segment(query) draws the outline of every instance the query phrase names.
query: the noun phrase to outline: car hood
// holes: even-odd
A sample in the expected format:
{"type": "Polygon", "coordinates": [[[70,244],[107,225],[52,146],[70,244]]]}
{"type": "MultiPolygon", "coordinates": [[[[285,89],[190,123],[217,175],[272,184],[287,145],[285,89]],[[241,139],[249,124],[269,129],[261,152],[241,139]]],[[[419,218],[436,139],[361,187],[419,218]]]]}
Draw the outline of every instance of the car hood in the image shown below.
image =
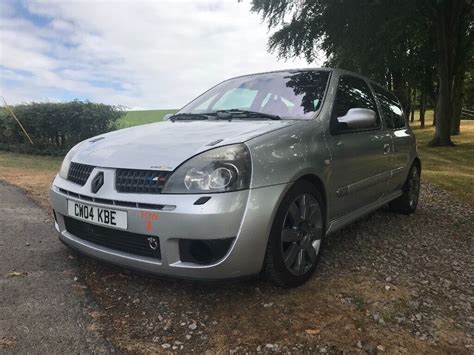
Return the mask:
{"type": "Polygon", "coordinates": [[[234,120],[230,121],[170,121],[139,126],[120,130],[98,136],[84,141],[71,161],[90,165],[104,167],[140,169],[172,170],[189,158],[203,151],[219,146],[244,142],[250,139],[266,133],[292,125],[294,121],[283,120],[275,121],[253,121],[234,120]]]}

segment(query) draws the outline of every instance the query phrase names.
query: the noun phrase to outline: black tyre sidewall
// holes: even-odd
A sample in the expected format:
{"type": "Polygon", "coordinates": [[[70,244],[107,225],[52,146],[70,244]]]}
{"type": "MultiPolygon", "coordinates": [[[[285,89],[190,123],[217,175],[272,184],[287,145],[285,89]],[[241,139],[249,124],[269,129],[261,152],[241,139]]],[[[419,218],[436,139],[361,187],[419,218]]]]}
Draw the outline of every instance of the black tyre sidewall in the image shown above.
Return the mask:
{"type": "Polygon", "coordinates": [[[408,215],[414,213],[417,208],[419,200],[419,195],[417,199],[417,203],[413,206],[411,206],[410,201],[410,193],[409,180],[412,175],[413,169],[418,169],[417,173],[419,178],[421,178],[421,170],[419,165],[413,164],[408,173],[407,178],[402,188],[403,195],[393,201],[389,203],[390,208],[395,212],[408,215]]]}
{"type": "MultiPolygon", "coordinates": [[[[407,204],[410,211],[410,213],[416,212],[415,211],[418,205],[419,199],[419,190],[415,205],[413,206],[411,206],[410,201],[410,191],[408,186],[404,192],[407,196],[407,204]]],[[[417,169],[417,174],[419,182],[418,181],[419,185],[421,183],[420,178],[421,180],[421,174],[420,170],[418,166],[414,164],[411,168],[409,174],[410,174],[409,177],[410,179],[413,171],[413,169],[417,169]]],[[[407,180],[407,186],[408,184],[408,178],[407,180]]]]}

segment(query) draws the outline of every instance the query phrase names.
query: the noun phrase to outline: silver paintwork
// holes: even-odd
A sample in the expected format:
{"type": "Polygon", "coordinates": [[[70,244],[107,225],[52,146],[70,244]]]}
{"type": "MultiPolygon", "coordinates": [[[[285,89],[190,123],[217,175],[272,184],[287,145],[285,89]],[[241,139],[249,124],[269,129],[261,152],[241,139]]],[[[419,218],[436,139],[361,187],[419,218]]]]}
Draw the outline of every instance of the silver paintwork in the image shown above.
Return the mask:
{"type": "Polygon", "coordinates": [[[360,108],[352,108],[347,111],[346,115],[337,118],[339,123],[346,123],[350,127],[356,129],[361,129],[373,127],[376,123],[376,112],[370,109],[360,108]]]}
{"type": "Polygon", "coordinates": [[[387,129],[383,119],[379,130],[332,136],[329,129],[329,119],[339,76],[343,74],[357,75],[336,69],[331,71],[330,84],[322,107],[311,120],[251,121],[169,121],[116,131],[85,142],[71,161],[97,166],[90,177],[100,171],[104,172],[105,184],[94,197],[90,191],[90,179],[83,187],[56,176],[51,189],[51,201],[58,219],[56,226],[64,243],[85,253],[107,261],[153,273],[204,279],[232,278],[257,273],[261,270],[271,225],[280,201],[291,186],[301,178],[308,178],[319,185],[326,202],[326,233],[330,234],[401,195],[401,189],[413,162],[417,157],[414,134],[409,127],[395,130],[387,129]],[[234,143],[245,143],[250,150],[252,161],[252,178],[249,190],[228,193],[193,195],[153,195],[118,193],[114,187],[114,169],[119,167],[141,169],[173,170],[187,159],[205,150],[234,143]],[[128,212],[129,231],[160,237],[162,251],[162,260],[140,257],[93,245],[70,234],[65,229],[63,216],[67,214],[67,198],[105,207],[111,207],[95,202],[88,202],[64,194],[60,189],[88,197],[124,201],[166,205],[165,209],[159,212],[158,223],[154,224],[152,233],[148,232],[140,216],[141,208],[115,207],[128,212]],[[179,261],[178,238],[214,239],[212,238],[237,237],[227,255],[216,263],[206,266],[179,261]],[[192,204],[202,196],[213,196],[206,204],[197,206],[192,204]]]}
{"type": "Polygon", "coordinates": [[[116,168],[125,167],[132,169],[144,169],[173,170],[180,164],[192,156],[214,147],[243,142],[265,133],[292,125],[293,121],[243,121],[235,120],[231,122],[225,121],[168,121],[129,128],[102,135],[103,139],[99,140],[93,139],[86,140],[81,146],[80,150],[74,156],[75,162],[96,166],[116,168]]]}

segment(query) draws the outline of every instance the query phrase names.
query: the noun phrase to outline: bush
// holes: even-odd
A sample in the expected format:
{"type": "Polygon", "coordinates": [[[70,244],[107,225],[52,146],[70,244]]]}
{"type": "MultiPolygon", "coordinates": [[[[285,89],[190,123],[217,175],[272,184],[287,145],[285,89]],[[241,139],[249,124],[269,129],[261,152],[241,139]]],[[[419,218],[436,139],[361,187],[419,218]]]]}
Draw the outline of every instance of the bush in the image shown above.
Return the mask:
{"type": "Polygon", "coordinates": [[[16,116],[20,121],[35,144],[31,144],[17,123],[6,108],[0,109],[0,149],[26,153],[54,155],[61,155],[67,152],[72,146],[85,139],[116,129],[118,120],[127,113],[120,107],[88,102],[74,101],[66,103],[38,103],[24,104],[11,107],[16,116]]]}

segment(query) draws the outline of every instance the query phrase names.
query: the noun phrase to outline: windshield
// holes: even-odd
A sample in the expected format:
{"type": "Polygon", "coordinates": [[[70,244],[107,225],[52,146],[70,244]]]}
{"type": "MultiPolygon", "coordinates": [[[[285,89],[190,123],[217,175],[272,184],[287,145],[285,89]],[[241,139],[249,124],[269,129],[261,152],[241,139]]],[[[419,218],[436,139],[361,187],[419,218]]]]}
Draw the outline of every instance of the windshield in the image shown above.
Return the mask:
{"type": "Polygon", "coordinates": [[[179,113],[194,114],[210,113],[225,110],[245,110],[274,115],[284,118],[310,118],[321,107],[330,71],[291,71],[293,72],[278,72],[253,75],[231,79],[219,84],[202,95],[183,108],[179,113]]]}

